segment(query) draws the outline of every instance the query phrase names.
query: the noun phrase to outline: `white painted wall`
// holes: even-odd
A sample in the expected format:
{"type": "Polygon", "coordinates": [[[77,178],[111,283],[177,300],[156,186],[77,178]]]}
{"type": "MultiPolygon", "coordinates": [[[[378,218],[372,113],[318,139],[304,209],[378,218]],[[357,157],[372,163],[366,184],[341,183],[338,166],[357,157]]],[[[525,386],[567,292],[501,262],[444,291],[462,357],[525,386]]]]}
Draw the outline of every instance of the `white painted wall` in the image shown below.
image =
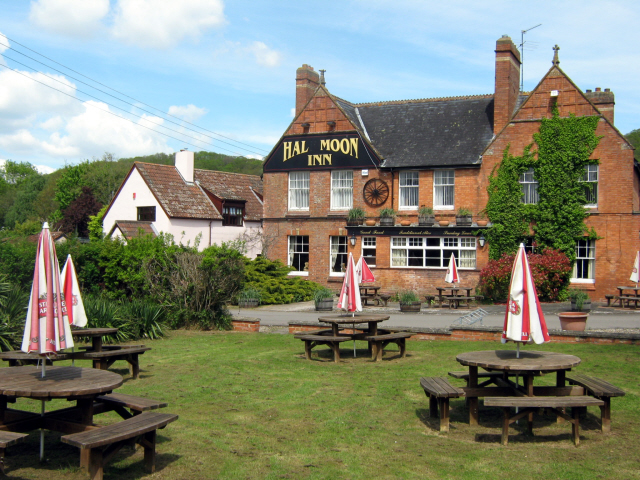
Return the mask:
{"type": "MultiPolygon", "coordinates": [[[[117,220],[137,221],[137,207],[156,206],[156,221],[152,223],[156,231],[173,235],[175,243],[194,246],[198,234],[202,234],[198,247],[200,251],[213,244],[219,244],[235,240],[246,232],[261,231],[261,222],[246,222],[244,227],[222,226],[222,220],[210,220],[169,218],[155,198],[142,178],[137,169],[134,169],[114,201],[109,211],[103,220],[103,230],[106,234],[111,230],[117,220]],[[135,192],[135,199],[132,197],[135,192]]],[[[247,254],[248,258],[253,258],[262,251],[260,246],[255,246],[247,254]]],[[[117,229],[113,236],[121,236],[117,229]]],[[[207,201],[203,196],[203,200],[207,201]]]]}

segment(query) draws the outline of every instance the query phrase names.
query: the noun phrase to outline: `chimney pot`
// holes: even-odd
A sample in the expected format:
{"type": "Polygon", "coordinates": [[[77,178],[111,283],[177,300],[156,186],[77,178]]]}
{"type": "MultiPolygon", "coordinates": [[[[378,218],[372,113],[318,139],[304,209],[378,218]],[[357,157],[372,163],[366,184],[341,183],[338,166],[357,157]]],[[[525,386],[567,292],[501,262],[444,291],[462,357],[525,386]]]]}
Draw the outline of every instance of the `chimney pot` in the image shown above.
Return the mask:
{"type": "Polygon", "coordinates": [[[605,88],[604,91],[606,92],[610,92],[610,88],[605,88]]]}
{"type": "Polygon", "coordinates": [[[590,93],[593,91],[591,89],[587,89],[586,92],[586,93],[590,93]]]}
{"type": "Polygon", "coordinates": [[[596,87],[595,91],[598,92],[602,91],[601,90],[601,88],[600,87],[596,87]]]}

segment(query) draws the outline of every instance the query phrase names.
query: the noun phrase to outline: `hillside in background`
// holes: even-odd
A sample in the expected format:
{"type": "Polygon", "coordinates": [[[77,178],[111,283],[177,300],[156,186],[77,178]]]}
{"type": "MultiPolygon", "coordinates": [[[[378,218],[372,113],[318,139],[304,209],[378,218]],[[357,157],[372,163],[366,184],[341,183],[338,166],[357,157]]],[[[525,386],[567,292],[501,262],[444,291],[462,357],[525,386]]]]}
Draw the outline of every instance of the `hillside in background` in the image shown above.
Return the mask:
{"type": "MultiPolygon", "coordinates": [[[[235,157],[217,153],[200,151],[195,153],[195,168],[255,175],[261,176],[262,172],[262,161],[243,157],[235,157]]],[[[174,154],[169,154],[159,153],[156,154],[131,158],[122,158],[117,161],[120,163],[125,163],[131,165],[134,161],[169,165],[173,165],[174,161],[174,154]]]]}

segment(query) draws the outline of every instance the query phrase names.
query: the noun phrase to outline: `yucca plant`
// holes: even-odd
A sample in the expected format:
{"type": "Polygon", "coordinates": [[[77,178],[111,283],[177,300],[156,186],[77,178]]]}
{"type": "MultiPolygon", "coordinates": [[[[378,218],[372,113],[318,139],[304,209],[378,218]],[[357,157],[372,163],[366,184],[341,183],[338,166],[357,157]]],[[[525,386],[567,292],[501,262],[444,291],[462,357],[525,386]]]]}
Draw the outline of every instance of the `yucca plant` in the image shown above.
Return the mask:
{"type": "Polygon", "coordinates": [[[18,285],[12,285],[3,278],[0,282],[0,350],[5,351],[19,348],[23,331],[28,303],[28,295],[18,285]]]}
{"type": "Polygon", "coordinates": [[[137,300],[133,300],[129,302],[123,302],[122,307],[122,315],[128,322],[131,325],[136,338],[140,338],[157,339],[163,337],[168,327],[165,322],[166,316],[166,309],[163,305],[149,303],[137,300]]]}
{"type": "Polygon", "coordinates": [[[112,336],[103,337],[103,341],[106,343],[121,342],[131,340],[135,338],[131,331],[131,327],[126,320],[121,317],[121,308],[118,303],[96,296],[86,296],[83,301],[88,321],[87,327],[94,328],[119,328],[115,338],[112,336]]]}

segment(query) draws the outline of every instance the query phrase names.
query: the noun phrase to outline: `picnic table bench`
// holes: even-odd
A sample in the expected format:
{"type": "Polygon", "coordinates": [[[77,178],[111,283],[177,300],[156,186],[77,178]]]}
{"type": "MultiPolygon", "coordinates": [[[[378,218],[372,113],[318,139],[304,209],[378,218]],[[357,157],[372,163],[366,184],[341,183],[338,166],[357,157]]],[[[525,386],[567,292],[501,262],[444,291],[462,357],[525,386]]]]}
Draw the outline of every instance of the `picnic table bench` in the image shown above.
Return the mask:
{"type": "Polygon", "coordinates": [[[42,356],[36,353],[27,353],[19,350],[17,351],[6,351],[0,353],[0,359],[8,362],[10,367],[26,365],[35,365],[45,359],[47,365],[53,365],[53,362],[67,359],[71,357],[63,353],[58,353],[46,356],[42,356]]]}
{"type": "Polygon", "coordinates": [[[89,359],[93,360],[93,368],[106,370],[116,361],[121,360],[125,360],[129,363],[132,376],[135,380],[138,378],[140,369],[138,356],[151,349],[151,347],[147,347],[143,345],[137,346],[130,346],[125,345],[121,346],[113,346],[110,348],[103,347],[102,351],[96,351],[88,350],[80,353],[74,358],[89,359]]]}
{"type": "Polygon", "coordinates": [[[179,415],[155,412],[145,412],[115,424],[60,437],[63,442],[81,448],[80,467],[89,471],[91,480],[102,480],[104,468],[110,459],[131,439],[143,446],[145,464],[149,472],[155,472],[155,457],[156,435],[157,430],[178,419],[179,415]]]}
{"type": "Polygon", "coordinates": [[[115,411],[124,419],[130,418],[143,412],[166,407],[169,403],[120,393],[111,393],[96,397],[94,404],[94,414],[111,411],[115,411]]]}
{"type": "Polygon", "coordinates": [[[375,361],[382,360],[384,348],[391,343],[394,343],[398,346],[401,358],[406,357],[406,349],[405,340],[413,335],[409,332],[403,332],[387,333],[381,330],[378,335],[365,335],[363,339],[369,342],[371,348],[372,358],[375,361]]]}
{"type": "Polygon", "coordinates": [[[611,397],[625,396],[625,392],[612,384],[601,379],[577,373],[570,373],[566,375],[566,380],[569,384],[581,386],[585,389],[585,394],[589,394],[605,403],[601,406],[601,428],[603,433],[610,432],[611,416],[611,397]]]}
{"type": "Polygon", "coordinates": [[[323,334],[296,334],[295,338],[299,339],[305,342],[305,356],[307,360],[311,360],[311,351],[315,346],[322,345],[327,345],[332,349],[334,357],[334,362],[338,363],[340,360],[339,346],[341,342],[352,340],[350,335],[340,335],[336,336],[331,333],[329,335],[323,334]]]}
{"type": "Polygon", "coordinates": [[[550,396],[542,397],[517,396],[513,397],[485,397],[484,402],[485,406],[503,407],[503,424],[501,441],[502,445],[507,445],[508,439],[509,425],[526,416],[529,416],[528,424],[528,428],[530,435],[532,432],[532,414],[536,412],[541,408],[549,409],[559,416],[572,423],[572,439],[575,446],[579,446],[579,415],[581,408],[585,408],[589,406],[601,406],[605,403],[601,400],[587,396],[562,396],[558,397],[550,396]],[[518,413],[511,417],[510,411],[511,406],[519,409],[518,413]],[[571,417],[562,410],[568,407],[573,408],[571,417]]]}
{"type": "Polygon", "coordinates": [[[421,377],[420,384],[429,400],[429,404],[430,416],[437,419],[439,410],[440,426],[440,432],[449,432],[449,398],[458,398],[465,395],[463,390],[450,384],[446,378],[440,377],[421,377]]]}
{"type": "Polygon", "coordinates": [[[5,470],[4,460],[5,454],[5,449],[14,444],[22,442],[28,437],[28,434],[23,433],[19,433],[7,431],[0,431],[0,475],[4,476],[5,470]]]}

